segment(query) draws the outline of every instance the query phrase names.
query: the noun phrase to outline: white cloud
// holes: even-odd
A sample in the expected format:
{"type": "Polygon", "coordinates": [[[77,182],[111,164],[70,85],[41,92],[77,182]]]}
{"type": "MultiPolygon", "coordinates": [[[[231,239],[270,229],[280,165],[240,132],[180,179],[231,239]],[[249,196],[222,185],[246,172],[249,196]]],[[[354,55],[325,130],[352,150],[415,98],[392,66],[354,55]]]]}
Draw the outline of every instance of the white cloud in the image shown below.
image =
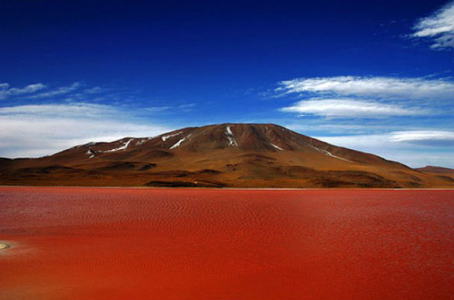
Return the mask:
{"type": "Polygon", "coordinates": [[[451,2],[441,9],[435,13],[428,17],[422,19],[412,28],[416,31],[412,35],[413,37],[422,38],[432,38],[434,42],[431,47],[434,48],[454,48],[454,2],[451,2]]]}
{"type": "Polygon", "coordinates": [[[9,157],[34,157],[52,154],[70,147],[92,141],[111,141],[128,136],[135,137],[154,136],[170,130],[170,128],[136,121],[123,110],[111,106],[85,103],[77,104],[41,105],[30,105],[0,108],[0,121],[2,130],[0,132],[0,156],[9,157]]]}
{"type": "Polygon", "coordinates": [[[377,132],[386,132],[392,130],[403,130],[407,129],[412,126],[399,124],[384,122],[380,122],[377,124],[376,120],[368,120],[370,121],[365,123],[363,119],[362,122],[356,122],[356,119],[353,124],[352,121],[346,123],[338,122],[334,122],[333,120],[329,120],[329,123],[323,122],[322,123],[315,121],[316,122],[311,122],[305,119],[303,123],[290,123],[282,125],[287,128],[292,130],[310,134],[315,135],[318,133],[324,133],[328,132],[333,135],[338,134],[371,134],[377,132]]]}
{"type": "Polygon", "coordinates": [[[36,99],[34,98],[46,98],[58,96],[67,94],[78,89],[83,85],[77,81],[69,86],[61,87],[55,90],[47,92],[34,95],[28,98],[36,99]]]}
{"type": "Polygon", "coordinates": [[[381,134],[344,136],[335,136],[331,137],[323,136],[315,137],[319,139],[335,145],[366,152],[381,156],[385,158],[403,163],[412,167],[419,167],[427,165],[434,165],[454,168],[454,149],[453,136],[454,132],[438,131],[404,131],[381,134]],[[450,141],[449,143],[439,144],[440,139],[445,139],[444,141],[450,141]],[[422,141],[420,138],[426,138],[422,141]],[[437,148],[432,147],[434,144],[437,148]]]}
{"type": "Polygon", "coordinates": [[[430,79],[418,77],[413,78],[346,76],[302,78],[279,82],[281,86],[275,90],[280,96],[291,95],[297,95],[301,100],[290,106],[281,108],[281,111],[303,115],[308,114],[323,118],[307,118],[316,124],[305,123],[305,131],[316,132],[320,139],[336,145],[375,154],[416,167],[430,164],[450,167],[454,167],[454,140],[452,131],[438,129],[439,128],[450,128],[448,118],[453,109],[452,104],[454,100],[454,81],[450,79],[430,79]],[[436,121],[437,129],[432,129],[420,130],[424,124],[434,124],[436,121]],[[336,118],[345,120],[332,121],[328,124],[319,122],[328,119],[336,118]],[[326,132],[335,133],[342,136],[326,136],[326,132]],[[429,117],[441,115],[440,121],[429,117]],[[362,121],[351,124],[353,118],[359,119],[362,121]],[[414,116],[410,122],[402,117],[414,116]],[[347,136],[346,132],[358,134],[347,136]],[[394,117],[390,123],[388,117],[394,117]]]}
{"type": "Polygon", "coordinates": [[[303,114],[310,114],[333,118],[337,117],[362,118],[377,118],[387,116],[400,116],[419,115],[428,113],[427,111],[414,109],[404,108],[396,105],[386,104],[370,101],[347,99],[311,99],[298,102],[289,107],[285,107],[281,109],[282,111],[303,114]]]}
{"type": "Polygon", "coordinates": [[[41,83],[31,84],[26,86],[22,88],[8,88],[11,86],[7,83],[2,83],[0,86],[1,90],[0,91],[0,100],[2,100],[12,96],[22,95],[27,94],[31,94],[43,89],[47,86],[41,83]]]}
{"type": "Polygon", "coordinates": [[[51,117],[81,117],[79,118],[88,117],[86,118],[100,117],[117,111],[114,107],[107,105],[84,103],[80,103],[78,104],[64,104],[34,105],[25,105],[0,108],[0,117],[7,116],[21,116],[26,118],[30,116],[51,117]]]}
{"type": "Polygon", "coordinates": [[[453,100],[454,96],[454,82],[441,79],[407,78],[385,77],[338,76],[335,77],[301,78],[279,82],[280,87],[276,89],[277,92],[286,94],[295,93],[315,93],[319,95],[353,96],[358,97],[370,97],[376,99],[444,99],[453,100]]]}
{"type": "Polygon", "coordinates": [[[386,145],[391,148],[414,148],[416,143],[417,144],[424,148],[433,144],[436,144],[441,141],[446,141],[445,146],[448,147],[454,146],[454,131],[433,130],[431,131],[412,130],[408,131],[396,131],[383,134],[338,136],[326,137],[321,137],[325,140],[328,140],[333,143],[337,143],[347,147],[354,146],[363,147],[383,147],[386,145]]]}
{"type": "Polygon", "coordinates": [[[431,130],[433,131],[404,131],[394,132],[391,134],[390,141],[395,142],[404,142],[416,144],[428,145],[437,146],[450,145],[454,146],[454,131],[437,131],[431,130]]]}

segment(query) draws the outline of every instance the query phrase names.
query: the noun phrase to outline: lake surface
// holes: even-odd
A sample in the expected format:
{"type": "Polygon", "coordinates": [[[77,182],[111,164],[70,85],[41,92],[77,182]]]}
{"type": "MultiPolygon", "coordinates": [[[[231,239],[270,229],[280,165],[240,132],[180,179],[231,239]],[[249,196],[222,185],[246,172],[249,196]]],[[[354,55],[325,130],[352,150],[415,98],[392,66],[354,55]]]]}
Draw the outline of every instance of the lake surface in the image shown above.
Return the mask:
{"type": "Polygon", "coordinates": [[[81,188],[0,187],[0,241],[8,243],[12,247],[0,250],[0,300],[71,299],[84,300],[211,299],[375,299],[379,300],[398,299],[454,299],[454,190],[220,190],[184,189],[81,188]]]}

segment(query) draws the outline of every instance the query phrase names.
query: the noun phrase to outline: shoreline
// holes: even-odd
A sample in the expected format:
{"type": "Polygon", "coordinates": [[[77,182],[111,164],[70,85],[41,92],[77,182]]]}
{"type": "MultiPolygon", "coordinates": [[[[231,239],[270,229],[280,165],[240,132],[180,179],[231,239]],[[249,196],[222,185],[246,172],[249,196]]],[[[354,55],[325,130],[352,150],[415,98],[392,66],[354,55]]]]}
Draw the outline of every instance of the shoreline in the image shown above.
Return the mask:
{"type": "Polygon", "coordinates": [[[279,191],[280,190],[284,191],[287,190],[295,191],[302,190],[300,191],[311,190],[324,190],[328,191],[333,190],[397,190],[395,191],[402,190],[454,190],[454,188],[450,187],[421,188],[360,188],[356,187],[348,188],[343,187],[335,188],[277,188],[255,187],[248,188],[234,187],[225,187],[221,188],[207,187],[157,187],[135,186],[82,186],[74,185],[76,186],[68,185],[0,185],[0,189],[2,187],[22,187],[53,188],[53,187],[58,188],[111,188],[118,189],[122,188],[129,189],[170,189],[175,190],[182,189],[205,190],[275,190],[279,191]]]}

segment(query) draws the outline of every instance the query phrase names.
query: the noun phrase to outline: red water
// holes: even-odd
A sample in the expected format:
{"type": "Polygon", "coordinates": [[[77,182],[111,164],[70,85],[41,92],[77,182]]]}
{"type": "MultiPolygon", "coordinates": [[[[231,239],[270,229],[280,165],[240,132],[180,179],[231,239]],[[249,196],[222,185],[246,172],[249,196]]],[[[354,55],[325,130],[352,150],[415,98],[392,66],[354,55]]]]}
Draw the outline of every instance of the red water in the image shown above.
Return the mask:
{"type": "Polygon", "coordinates": [[[10,243],[12,248],[0,250],[0,300],[69,299],[86,300],[199,299],[375,299],[379,300],[400,299],[454,299],[454,191],[366,190],[327,190],[283,191],[93,188],[20,188],[0,187],[0,241],[10,243]]]}

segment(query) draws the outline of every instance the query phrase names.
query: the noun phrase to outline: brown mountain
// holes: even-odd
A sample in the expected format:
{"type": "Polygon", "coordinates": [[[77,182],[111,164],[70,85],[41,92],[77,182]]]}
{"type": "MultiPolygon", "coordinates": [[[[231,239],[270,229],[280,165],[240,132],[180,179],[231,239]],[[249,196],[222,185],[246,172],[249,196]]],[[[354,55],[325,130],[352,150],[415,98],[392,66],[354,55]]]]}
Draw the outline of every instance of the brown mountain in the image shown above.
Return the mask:
{"type": "Polygon", "coordinates": [[[423,172],[435,173],[444,174],[454,174],[454,169],[441,167],[437,166],[427,166],[420,168],[416,168],[416,170],[423,172]]]}
{"type": "Polygon", "coordinates": [[[441,167],[437,166],[427,166],[420,168],[416,168],[415,170],[428,174],[429,174],[437,178],[441,179],[445,181],[449,181],[454,183],[454,169],[441,167]]]}
{"type": "Polygon", "coordinates": [[[0,184],[23,185],[140,186],[190,186],[213,187],[394,187],[454,187],[452,177],[442,177],[414,170],[402,164],[384,159],[378,156],[332,145],[273,124],[222,124],[180,129],[151,138],[124,138],[114,142],[91,143],[74,147],[50,156],[34,159],[0,159],[0,184]]]}

